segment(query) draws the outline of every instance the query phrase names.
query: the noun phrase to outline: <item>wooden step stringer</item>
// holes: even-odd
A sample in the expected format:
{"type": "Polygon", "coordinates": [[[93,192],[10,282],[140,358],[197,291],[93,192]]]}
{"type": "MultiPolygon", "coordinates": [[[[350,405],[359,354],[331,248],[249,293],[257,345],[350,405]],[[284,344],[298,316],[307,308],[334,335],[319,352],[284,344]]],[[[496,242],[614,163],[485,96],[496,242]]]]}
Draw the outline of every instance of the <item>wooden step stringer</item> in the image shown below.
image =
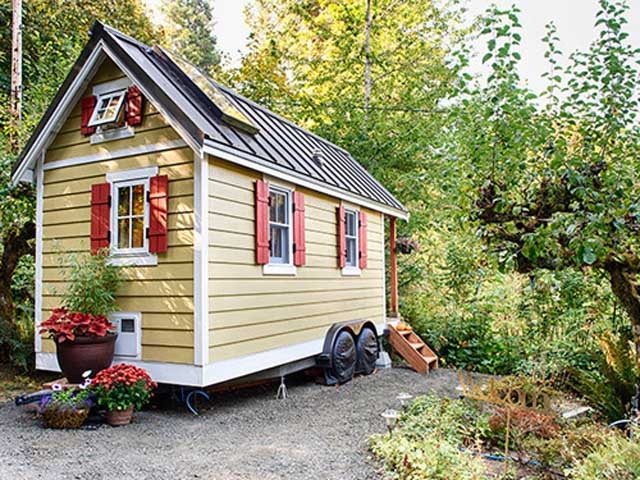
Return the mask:
{"type": "Polygon", "coordinates": [[[427,373],[433,369],[438,368],[438,357],[424,342],[416,333],[410,330],[397,330],[393,324],[388,324],[389,334],[389,341],[394,350],[403,358],[406,360],[413,369],[420,373],[427,373]]]}

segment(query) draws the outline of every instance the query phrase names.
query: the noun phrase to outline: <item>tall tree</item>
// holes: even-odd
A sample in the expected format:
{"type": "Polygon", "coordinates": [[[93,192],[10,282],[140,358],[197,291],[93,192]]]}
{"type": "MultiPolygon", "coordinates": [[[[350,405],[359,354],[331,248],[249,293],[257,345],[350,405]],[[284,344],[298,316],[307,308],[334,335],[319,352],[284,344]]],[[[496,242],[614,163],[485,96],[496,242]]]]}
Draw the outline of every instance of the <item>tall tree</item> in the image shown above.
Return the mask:
{"type": "Polygon", "coordinates": [[[167,46],[174,51],[207,73],[214,73],[220,65],[221,55],[217,45],[217,39],[213,32],[213,8],[209,0],[165,0],[163,7],[168,22],[166,26],[167,46]]]}
{"type": "Polygon", "coordinates": [[[517,72],[520,37],[517,9],[491,11],[482,33],[488,42],[484,59],[491,71],[486,84],[465,97],[456,115],[456,130],[461,134],[457,153],[468,159],[470,174],[478,193],[475,204],[475,216],[482,226],[485,237],[510,260],[517,271],[532,274],[541,269],[556,271],[571,268],[599,273],[608,278],[613,293],[628,315],[636,338],[636,348],[640,351],[640,180],[637,167],[640,154],[639,96],[637,86],[640,50],[630,46],[626,30],[628,5],[624,0],[601,0],[596,20],[597,39],[587,52],[573,54],[566,70],[559,67],[557,41],[553,28],[546,37],[551,67],[547,75],[550,83],[543,100],[548,105],[542,109],[535,95],[521,85],[517,72]]]}

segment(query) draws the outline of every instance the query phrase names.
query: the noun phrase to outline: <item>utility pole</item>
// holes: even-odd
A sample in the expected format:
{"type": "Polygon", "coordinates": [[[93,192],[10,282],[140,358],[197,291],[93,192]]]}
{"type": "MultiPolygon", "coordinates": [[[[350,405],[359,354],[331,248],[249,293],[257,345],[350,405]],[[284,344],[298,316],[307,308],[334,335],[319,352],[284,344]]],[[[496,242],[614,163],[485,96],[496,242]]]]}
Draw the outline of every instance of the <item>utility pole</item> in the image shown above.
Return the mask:
{"type": "Polygon", "coordinates": [[[371,17],[371,0],[366,0],[365,33],[365,44],[364,48],[365,58],[365,64],[364,81],[365,81],[364,90],[365,125],[368,117],[371,93],[371,55],[370,42],[372,18],[371,17]]]}
{"type": "Polygon", "coordinates": [[[10,142],[12,150],[16,152],[19,146],[19,130],[21,121],[22,99],[22,0],[12,0],[12,55],[11,78],[10,111],[10,142]]]}

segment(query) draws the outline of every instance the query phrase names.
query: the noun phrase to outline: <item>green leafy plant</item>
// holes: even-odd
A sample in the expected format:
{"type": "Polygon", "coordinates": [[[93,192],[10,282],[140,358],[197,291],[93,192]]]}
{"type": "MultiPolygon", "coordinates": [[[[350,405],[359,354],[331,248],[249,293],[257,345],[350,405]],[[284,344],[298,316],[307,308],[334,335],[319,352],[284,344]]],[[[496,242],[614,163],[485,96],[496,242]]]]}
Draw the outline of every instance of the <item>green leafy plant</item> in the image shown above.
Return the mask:
{"type": "Polygon", "coordinates": [[[637,439],[640,433],[639,428],[634,428],[632,437],[628,437],[613,431],[606,435],[603,442],[592,450],[572,468],[567,471],[568,477],[574,480],[634,480],[640,477],[640,444],[637,439]]]}
{"type": "Polygon", "coordinates": [[[54,384],[52,393],[50,397],[45,397],[39,406],[38,410],[47,425],[52,428],[79,428],[87,417],[92,404],[92,393],[88,387],[92,381],[88,379],[77,388],[66,388],[59,384],[54,384]]]}
{"type": "Polygon", "coordinates": [[[104,249],[94,255],[84,254],[71,254],[67,256],[69,267],[65,279],[68,283],[62,298],[63,305],[68,311],[104,317],[116,310],[116,293],[123,280],[123,271],[121,267],[115,266],[110,263],[108,250],[104,249]]]}

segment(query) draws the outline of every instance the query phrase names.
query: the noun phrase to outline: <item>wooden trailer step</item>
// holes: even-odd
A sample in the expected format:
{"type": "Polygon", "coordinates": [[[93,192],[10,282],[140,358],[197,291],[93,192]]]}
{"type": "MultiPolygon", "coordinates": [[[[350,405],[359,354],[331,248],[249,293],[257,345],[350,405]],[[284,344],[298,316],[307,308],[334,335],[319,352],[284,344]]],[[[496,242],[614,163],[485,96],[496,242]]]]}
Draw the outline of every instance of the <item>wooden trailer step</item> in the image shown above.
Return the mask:
{"type": "Polygon", "coordinates": [[[389,324],[389,341],[394,350],[409,363],[413,369],[420,373],[427,373],[433,369],[438,368],[438,358],[435,353],[431,350],[417,334],[411,330],[398,330],[395,325],[389,324]]]}

